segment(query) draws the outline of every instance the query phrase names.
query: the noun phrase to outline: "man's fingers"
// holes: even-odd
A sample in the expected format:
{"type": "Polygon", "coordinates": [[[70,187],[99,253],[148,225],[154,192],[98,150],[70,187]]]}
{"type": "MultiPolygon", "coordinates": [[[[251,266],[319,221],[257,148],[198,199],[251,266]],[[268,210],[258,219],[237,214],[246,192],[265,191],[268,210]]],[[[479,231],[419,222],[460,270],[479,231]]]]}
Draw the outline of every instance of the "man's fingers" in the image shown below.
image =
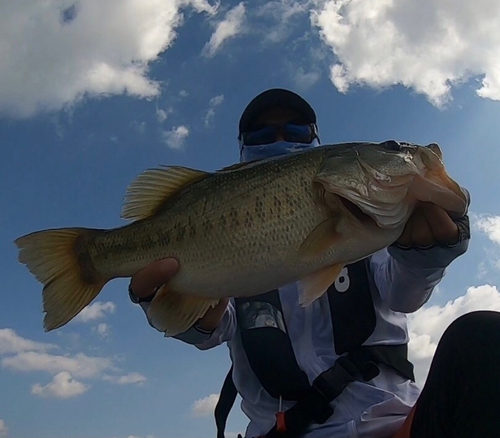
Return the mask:
{"type": "Polygon", "coordinates": [[[425,214],[423,210],[419,208],[420,209],[416,210],[413,216],[413,220],[411,234],[411,240],[413,245],[425,247],[434,244],[434,237],[430,226],[428,222],[425,214]]]}
{"type": "Polygon", "coordinates": [[[167,258],[169,259],[160,260],[152,263],[134,275],[131,280],[130,286],[134,294],[138,297],[142,298],[150,296],[154,293],[156,288],[160,287],[167,282],[174,276],[178,269],[179,265],[177,260],[173,258],[167,258]]]}
{"type": "Polygon", "coordinates": [[[441,243],[453,244],[457,242],[459,238],[459,232],[457,224],[455,224],[450,216],[444,209],[432,204],[425,204],[423,207],[423,211],[425,215],[427,222],[429,225],[435,240],[441,243]]]}
{"type": "Polygon", "coordinates": [[[411,235],[412,233],[412,227],[413,219],[411,216],[410,218],[406,224],[402,234],[401,235],[397,241],[397,243],[403,246],[410,246],[412,243],[411,235]]]}

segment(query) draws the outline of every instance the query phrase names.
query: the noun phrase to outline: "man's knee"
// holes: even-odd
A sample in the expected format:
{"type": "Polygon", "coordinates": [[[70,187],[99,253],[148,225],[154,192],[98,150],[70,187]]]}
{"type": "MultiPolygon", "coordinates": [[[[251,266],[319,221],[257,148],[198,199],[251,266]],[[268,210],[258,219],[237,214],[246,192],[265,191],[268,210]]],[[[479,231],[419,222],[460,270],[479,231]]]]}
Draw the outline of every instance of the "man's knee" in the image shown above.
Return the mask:
{"type": "Polygon", "coordinates": [[[468,341],[473,343],[482,344],[492,342],[496,343],[500,341],[500,312],[485,310],[480,310],[467,313],[456,319],[447,329],[443,335],[442,341],[451,337],[463,345],[468,341]]]}

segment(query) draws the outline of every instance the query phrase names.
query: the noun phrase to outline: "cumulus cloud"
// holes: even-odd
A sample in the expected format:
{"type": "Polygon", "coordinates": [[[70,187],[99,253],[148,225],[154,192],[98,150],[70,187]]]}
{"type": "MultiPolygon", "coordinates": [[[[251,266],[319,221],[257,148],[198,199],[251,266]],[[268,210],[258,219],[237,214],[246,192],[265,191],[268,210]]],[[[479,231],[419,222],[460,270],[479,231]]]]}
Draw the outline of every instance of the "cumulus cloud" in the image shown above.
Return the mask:
{"type": "MultiPolygon", "coordinates": [[[[74,355],[57,355],[46,353],[47,349],[60,348],[51,344],[38,343],[18,336],[13,329],[0,329],[0,353],[8,355],[0,360],[0,364],[3,369],[25,372],[47,372],[53,376],[53,380],[45,385],[38,383],[32,386],[32,394],[43,397],[68,398],[80,395],[87,391],[90,386],[75,379],[99,379],[121,385],[132,384],[140,384],[148,380],[142,374],[134,372],[125,373],[115,365],[112,358],[104,357],[92,357],[80,352],[74,355]]],[[[98,324],[96,331],[103,336],[107,335],[109,328],[106,324],[98,324]]]]}
{"type": "Polygon", "coordinates": [[[315,70],[311,71],[305,71],[303,67],[295,68],[294,74],[292,78],[296,87],[297,88],[303,90],[307,89],[313,85],[319,80],[321,76],[320,72],[315,70]]]}
{"type": "Polygon", "coordinates": [[[473,222],[474,227],[480,231],[486,234],[489,239],[496,244],[500,245],[500,216],[480,215],[482,216],[475,216],[473,222]]]}
{"type": "Polygon", "coordinates": [[[157,120],[159,123],[163,123],[173,111],[172,108],[170,108],[166,110],[160,109],[162,108],[157,108],[156,112],[156,116],[157,120]]]}
{"type": "Polygon", "coordinates": [[[18,353],[26,351],[37,351],[44,352],[48,350],[57,348],[57,346],[52,344],[41,343],[26,339],[20,336],[12,329],[6,328],[0,330],[0,354],[18,353]]]}
{"type": "Polygon", "coordinates": [[[223,101],[225,96],[221,95],[217,95],[212,98],[209,103],[209,108],[206,114],[205,119],[205,126],[208,127],[212,122],[215,116],[215,108],[220,105],[223,101]]]}
{"type": "Polygon", "coordinates": [[[486,247],[484,248],[485,254],[485,258],[478,266],[478,278],[483,278],[487,276],[492,268],[494,270],[500,269],[500,216],[487,215],[483,214],[480,215],[472,213],[470,216],[472,229],[485,235],[494,244],[491,248],[486,247]]]}
{"type": "Polygon", "coordinates": [[[74,379],[69,372],[64,371],[55,375],[51,382],[44,386],[38,383],[32,386],[31,392],[35,395],[48,398],[56,398],[65,399],[75,397],[82,394],[88,390],[90,386],[82,383],[74,379]]]}
{"type": "Polygon", "coordinates": [[[409,356],[415,365],[415,373],[417,378],[417,382],[422,383],[425,381],[431,361],[437,347],[438,342],[444,332],[449,325],[460,316],[475,310],[489,310],[500,311],[500,293],[496,286],[487,284],[476,287],[469,287],[465,295],[448,302],[442,306],[435,305],[431,306],[425,306],[413,314],[409,315],[408,325],[410,333],[409,356]]]}
{"type": "Polygon", "coordinates": [[[0,71],[0,112],[19,117],[28,117],[41,110],[58,110],[85,97],[125,94],[141,98],[157,96],[160,92],[160,83],[147,77],[149,65],[157,59],[160,54],[172,45],[176,37],[176,30],[183,22],[183,9],[213,15],[217,8],[207,0],[132,0],[125,2],[118,0],[89,0],[73,4],[61,1],[41,2],[34,0],[27,0],[20,2],[0,2],[0,34],[2,67],[0,71]]]}
{"type": "Polygon", "coordinates": [[[318,0],[311,16],[312,24],[318,28],[322,39],[332,50],[336,57],[336,63],[331,66],[330,76],[333,83],[340,92],[346,93],[352,84],[365,85],[378,88],[400,84],[426,96],[429,101],[439,107],[451,99],[450,91],[452,87],[474,77],[479,81],[478,96],[500,101],[500,58],[498,50],[500,43],[500,3],[496,0],[478,0],[473,3],[466,0],[449,1],[443,0],[373,0],[369,2],[362,0],[318,0]]]}
{"type": "Polygon", "coordinates": [[[121,376],[113,376],[107,375],[103,377],[104,380],[121,385],[134,384],[141,384],[145,382],[147,378],[141,374],[136,372],[134,372],[121,376]]]}
{"type": "Polygon", "coordinates": [[[219,394],[211,394],[204,398],[195,401],[192,406],[192,412],[193,416],[197,417],[201,417],[211,415],[213,415],[215,408],[219,398],[219,394]]]}
{"type": "Polygon", "coordinates": [[[85,307],[73,320],[81,322],[86,322],[93,321],[97,319],[101,319],[105,317],[107,313],[114,313],[116,306],[113,302],[99,302],[99,301],[85,307]]]}
{"type": "Polygon", "coordinates": [[[111,329],[109,325],[105,323],[99,323],[93,330],[100,336],[103,338],[107,338],[110,334],[111,333],[111,329]]]}
{"type": "Polygon", "coordinates": [[[126,437],[129,438],[156,438],[152,435],[148,435],[143,437],[144,436],[130,435],[126,437]]]}
{"type": "Polygon", "coordinates": [[[8,432],[8,428],[6,425],[4,420],[2,419],[0,419],[0,437],[6,437],[8,432]]]}
{"type": "Polygon", "coordinates": [[[259,6],[254,13],[260,23],[265,22],[270,19],[272,20],[271,24],[262,26],[264,31],[263,33],[264,41],[274,44],[285,41],[290,35],[294,26],[294,20],[299,14],[303,14],[309,12],[311,1],[280,0],[278,1],[268,1],[259,6]]]}
{"type": "Polygon", "coordinates": [[[189,129],[185,126],[181,125],[176,127],[174,127],[169,131],[162,131],[162,139],[165,144],[172,149],[179,150],[183,148],[185,140],[189,134],[189,129]]]}
{"type": "Polygon", "coordinates": [[[142,134],[145,132],[146,126],[147,125],[146,122],[139,122],[135,120],[131,122],[131,127],[135,130],[140,134],[142,134]]]}
{"type": "Polygon", "coordinates": [[[206,57],[213,57],[218,50],[226,40],[237,35],[241,32],[245,14],[245,6],[243,2],[241,2],[234,8],[228,11],[224,19],[218,23],[209,41],[204,47],[202,52],[206,57]]]}
{"type": "Polygon", "coordinates": [[[54,355],[32,351],[19,353],[14,356],[3,358],[1,363],[4,368],[27,372],[38,371],[45,371],[53,374],[57,374],[63,371],[70,372],[74,377],[85,378],[96,377],[106,370],[114,369],[111,359],[103,357],[92,357],[88,356],[83,353],[79,353],[73,356],[68,356],[54,355]]]}

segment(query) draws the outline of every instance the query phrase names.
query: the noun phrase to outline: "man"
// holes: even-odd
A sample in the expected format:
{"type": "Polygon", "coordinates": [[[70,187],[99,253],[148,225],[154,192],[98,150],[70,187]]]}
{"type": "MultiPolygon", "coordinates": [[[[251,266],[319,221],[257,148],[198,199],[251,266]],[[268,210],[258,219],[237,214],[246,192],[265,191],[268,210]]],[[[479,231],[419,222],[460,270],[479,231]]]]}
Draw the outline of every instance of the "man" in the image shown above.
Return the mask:
{"type": "MultiPolygon", "coordinates": [[[[455,437],[496,436],[499,416],[491,413],[500,408],[499,397],[494,394],[500,387],[500,379],[495,371],[500,363],[500,320],[494,312],[471,314],[452,325],[444,336],[422,395],[414,382],[413,369],[406,357],[408,338],[405,315],[415,311],[427,301],[450,263],[468,248],[469,232],[467,216],[455,221],[442,209],[432,204],[423,204],[412,216],[396,244],[345,268],[325,295],[306,308],[298,305],[298,289],[296,284],[287,285],[256,298],[223,300],[178,339],[205,350],[227,342],[233,366],[223,388],[217,412],[218,436],[222,437],[226,418],[237,391],[242,398],[241,408],[250,420],[245,437],[382,437],[407,436],[416,437],[451,436],[455,437]],[[473,379],[466,384],[460,381],[464,373],[473,379]],[[460,353],[457,345],[468,345],[468,350],[460,353]],[[479,421],[471,429],[471,414],[479,421]],[[489,383],[481,385],[482,376],[487,376],[489,383]],[[486,363],[487,355],[493,356],[491,363],[486,363]],[[479,342],[473,333],[481,333],[479,342]]],[[[308,103],[294,92],[272,88],[251,101],[243,113],[239,125],[240,157],[243,162],[289,153],[299,149],[314,147],[318,142],[315,113],[308,103]]],[[[146,310],[157,289],[168,283],[179,267],[174,258],[156,262],[134,276],[130,285],[130,296],[146,310]]]]}

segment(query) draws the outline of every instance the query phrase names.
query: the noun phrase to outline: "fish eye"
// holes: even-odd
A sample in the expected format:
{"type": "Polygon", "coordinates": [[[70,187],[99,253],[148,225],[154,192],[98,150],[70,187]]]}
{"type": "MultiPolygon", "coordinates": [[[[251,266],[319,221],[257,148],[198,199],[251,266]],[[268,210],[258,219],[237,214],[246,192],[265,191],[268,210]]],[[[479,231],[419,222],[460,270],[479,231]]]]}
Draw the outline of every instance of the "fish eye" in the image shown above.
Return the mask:
{"type": "Polygon", "coordinates": [[[386,149],[391,151],[400,152],[402,149],[402,145],[398,142],[394,140],[389,140],[380,144],[386,149]]]}

